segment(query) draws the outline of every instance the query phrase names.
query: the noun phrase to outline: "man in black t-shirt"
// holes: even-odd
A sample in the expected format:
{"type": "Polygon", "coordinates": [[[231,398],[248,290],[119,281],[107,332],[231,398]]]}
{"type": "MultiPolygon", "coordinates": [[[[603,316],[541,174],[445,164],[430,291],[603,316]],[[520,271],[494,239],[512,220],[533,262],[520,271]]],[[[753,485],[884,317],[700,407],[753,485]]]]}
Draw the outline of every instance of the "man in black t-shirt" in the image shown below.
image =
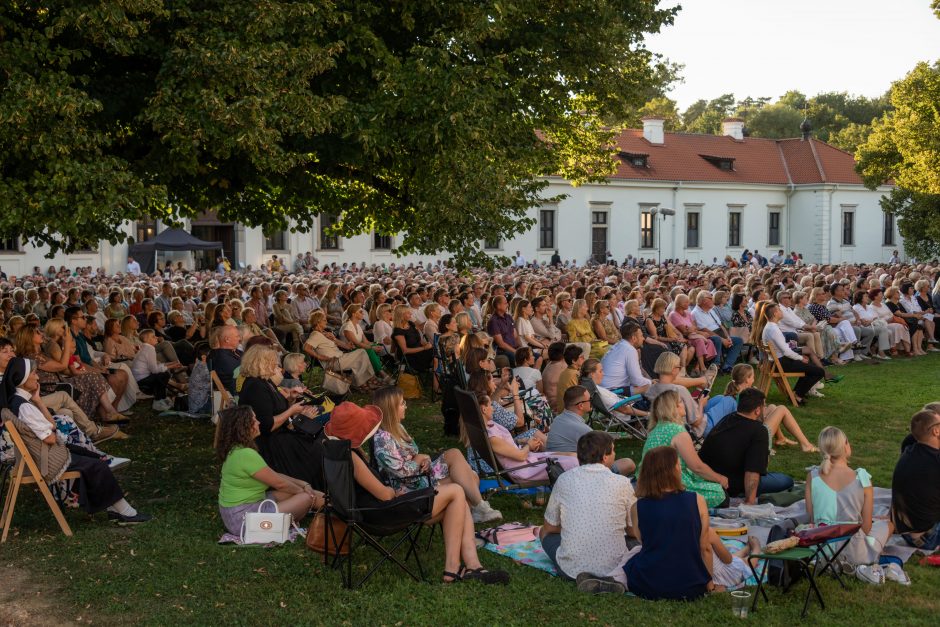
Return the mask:
{"type": "Polygon", "coordinates": [[[225,325],[218,330],[218,348],[212,349],[209,353],[208,359],[211,364],[211,370],[216,373],[221,383],[231,395],[236,396],[234,371],[241,365],[241,352],[237,350],[240,339],[240,334],[236,326],[225,325]]]}
{"type": "Polygon", "coordinates": [[[785,491],[793,486],[793,479],[783,473],[768,473],[769,451],[769,433],[760,420],[765,404],[765,395],[755,388],[747,388],[740,393],[737,412],[725,416],[711,431],[706,438],[699,453],[701,460],[710,466],[712,470],[727,477],[729,482],[728,495],[734,497],[743,495],[747,504],[757,503],[757,494],[785,491]]]}
{"type": "Polygon", "coordinates": [[[916,413],[911,419],[911,433],[917,442],[903,452],[895,468],[892,480],[892,517],[896,530],[909,545],[929,553],[940,546],[940,414],[926,408],[916,413]]]}

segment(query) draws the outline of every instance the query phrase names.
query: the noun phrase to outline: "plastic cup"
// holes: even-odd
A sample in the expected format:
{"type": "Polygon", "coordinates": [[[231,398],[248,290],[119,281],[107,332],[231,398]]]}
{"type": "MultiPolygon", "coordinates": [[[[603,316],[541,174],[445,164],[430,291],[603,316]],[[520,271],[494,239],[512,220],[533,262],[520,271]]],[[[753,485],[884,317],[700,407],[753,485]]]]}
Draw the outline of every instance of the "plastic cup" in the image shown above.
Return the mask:
{"type": "Polygon", "coordinates": [[[544,507],[546,504],[546,493],[545,489],[540,487],[537,490],[534,497],[534,502],[536,506],[540,507],[544,507]]]}
{"type": "Polygon", "coordinates": [[[734,591],[731,593],[732,603],[732,612],[734,617],[736,618],[747,619],[751,603],[751,593],[746,591],[734,591]]]}

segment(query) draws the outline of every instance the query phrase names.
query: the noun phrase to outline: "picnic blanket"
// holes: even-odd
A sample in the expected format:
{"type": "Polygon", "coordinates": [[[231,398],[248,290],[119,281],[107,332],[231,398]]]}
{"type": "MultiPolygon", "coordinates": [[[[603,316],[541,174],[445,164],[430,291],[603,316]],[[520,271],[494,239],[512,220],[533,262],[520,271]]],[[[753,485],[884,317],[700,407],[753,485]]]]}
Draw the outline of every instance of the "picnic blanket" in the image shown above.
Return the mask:
{"type": "MultiPolygon", "coordinates": [[[[220,538],[217,543],[220,545],[226,545],[230,544],[238,546],[269,548],[280,545],[273,542],[265,544],[249,544],[243,543],[238,535],[225,532],[220,538]]],[[[306,538],[306,531],[297,527],[297,525],[293,525],[289,532],[288,540],[283,544],[292,543],[299,537],[306,538]]]]}

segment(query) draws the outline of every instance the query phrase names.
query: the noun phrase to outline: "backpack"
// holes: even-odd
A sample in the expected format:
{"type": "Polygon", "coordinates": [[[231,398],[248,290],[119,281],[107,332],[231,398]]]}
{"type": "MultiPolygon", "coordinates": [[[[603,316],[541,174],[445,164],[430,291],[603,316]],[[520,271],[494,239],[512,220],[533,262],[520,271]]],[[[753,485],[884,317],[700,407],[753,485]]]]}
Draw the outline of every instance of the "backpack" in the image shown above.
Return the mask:
{"type": "MultiPolygon", "coordinates": [[[[787,589],[802,576],[802,571],[797,563],[789,560],[769,559],[767,567],[767,584],[787,589]]],[[[768,536],[767,543],[786,538],[793,534],[797,523],[791,518],[787,518],[782,522],[772,527],[768,536]]]]}
{"type": "Polygon", "coordinates": [[[505,545],[522,543],[538,539],[539,535],[540,527],[517,522],[511,522],[492,528],[482,530],[476,533],[477,537],[483,540],[484,544],[505,545]]]}

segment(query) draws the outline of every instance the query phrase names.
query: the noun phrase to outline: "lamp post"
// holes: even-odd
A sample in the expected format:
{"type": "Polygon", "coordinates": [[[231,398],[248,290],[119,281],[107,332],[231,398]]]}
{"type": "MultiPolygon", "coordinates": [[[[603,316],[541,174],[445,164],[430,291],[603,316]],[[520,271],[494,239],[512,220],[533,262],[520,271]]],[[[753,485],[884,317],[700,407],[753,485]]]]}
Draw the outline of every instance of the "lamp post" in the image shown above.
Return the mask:
{"type": "Polygon", "coordinates": [[[657,266],[661,265],[661,229],[655,226],[656,218],[657,214],[662,215],[664,223],[667,216],[674,216],[676,213],[674,209],[665,207],[655,207],[650,210],[653,222],[653,225],[656,230],[657,248],[657,266]]]}

